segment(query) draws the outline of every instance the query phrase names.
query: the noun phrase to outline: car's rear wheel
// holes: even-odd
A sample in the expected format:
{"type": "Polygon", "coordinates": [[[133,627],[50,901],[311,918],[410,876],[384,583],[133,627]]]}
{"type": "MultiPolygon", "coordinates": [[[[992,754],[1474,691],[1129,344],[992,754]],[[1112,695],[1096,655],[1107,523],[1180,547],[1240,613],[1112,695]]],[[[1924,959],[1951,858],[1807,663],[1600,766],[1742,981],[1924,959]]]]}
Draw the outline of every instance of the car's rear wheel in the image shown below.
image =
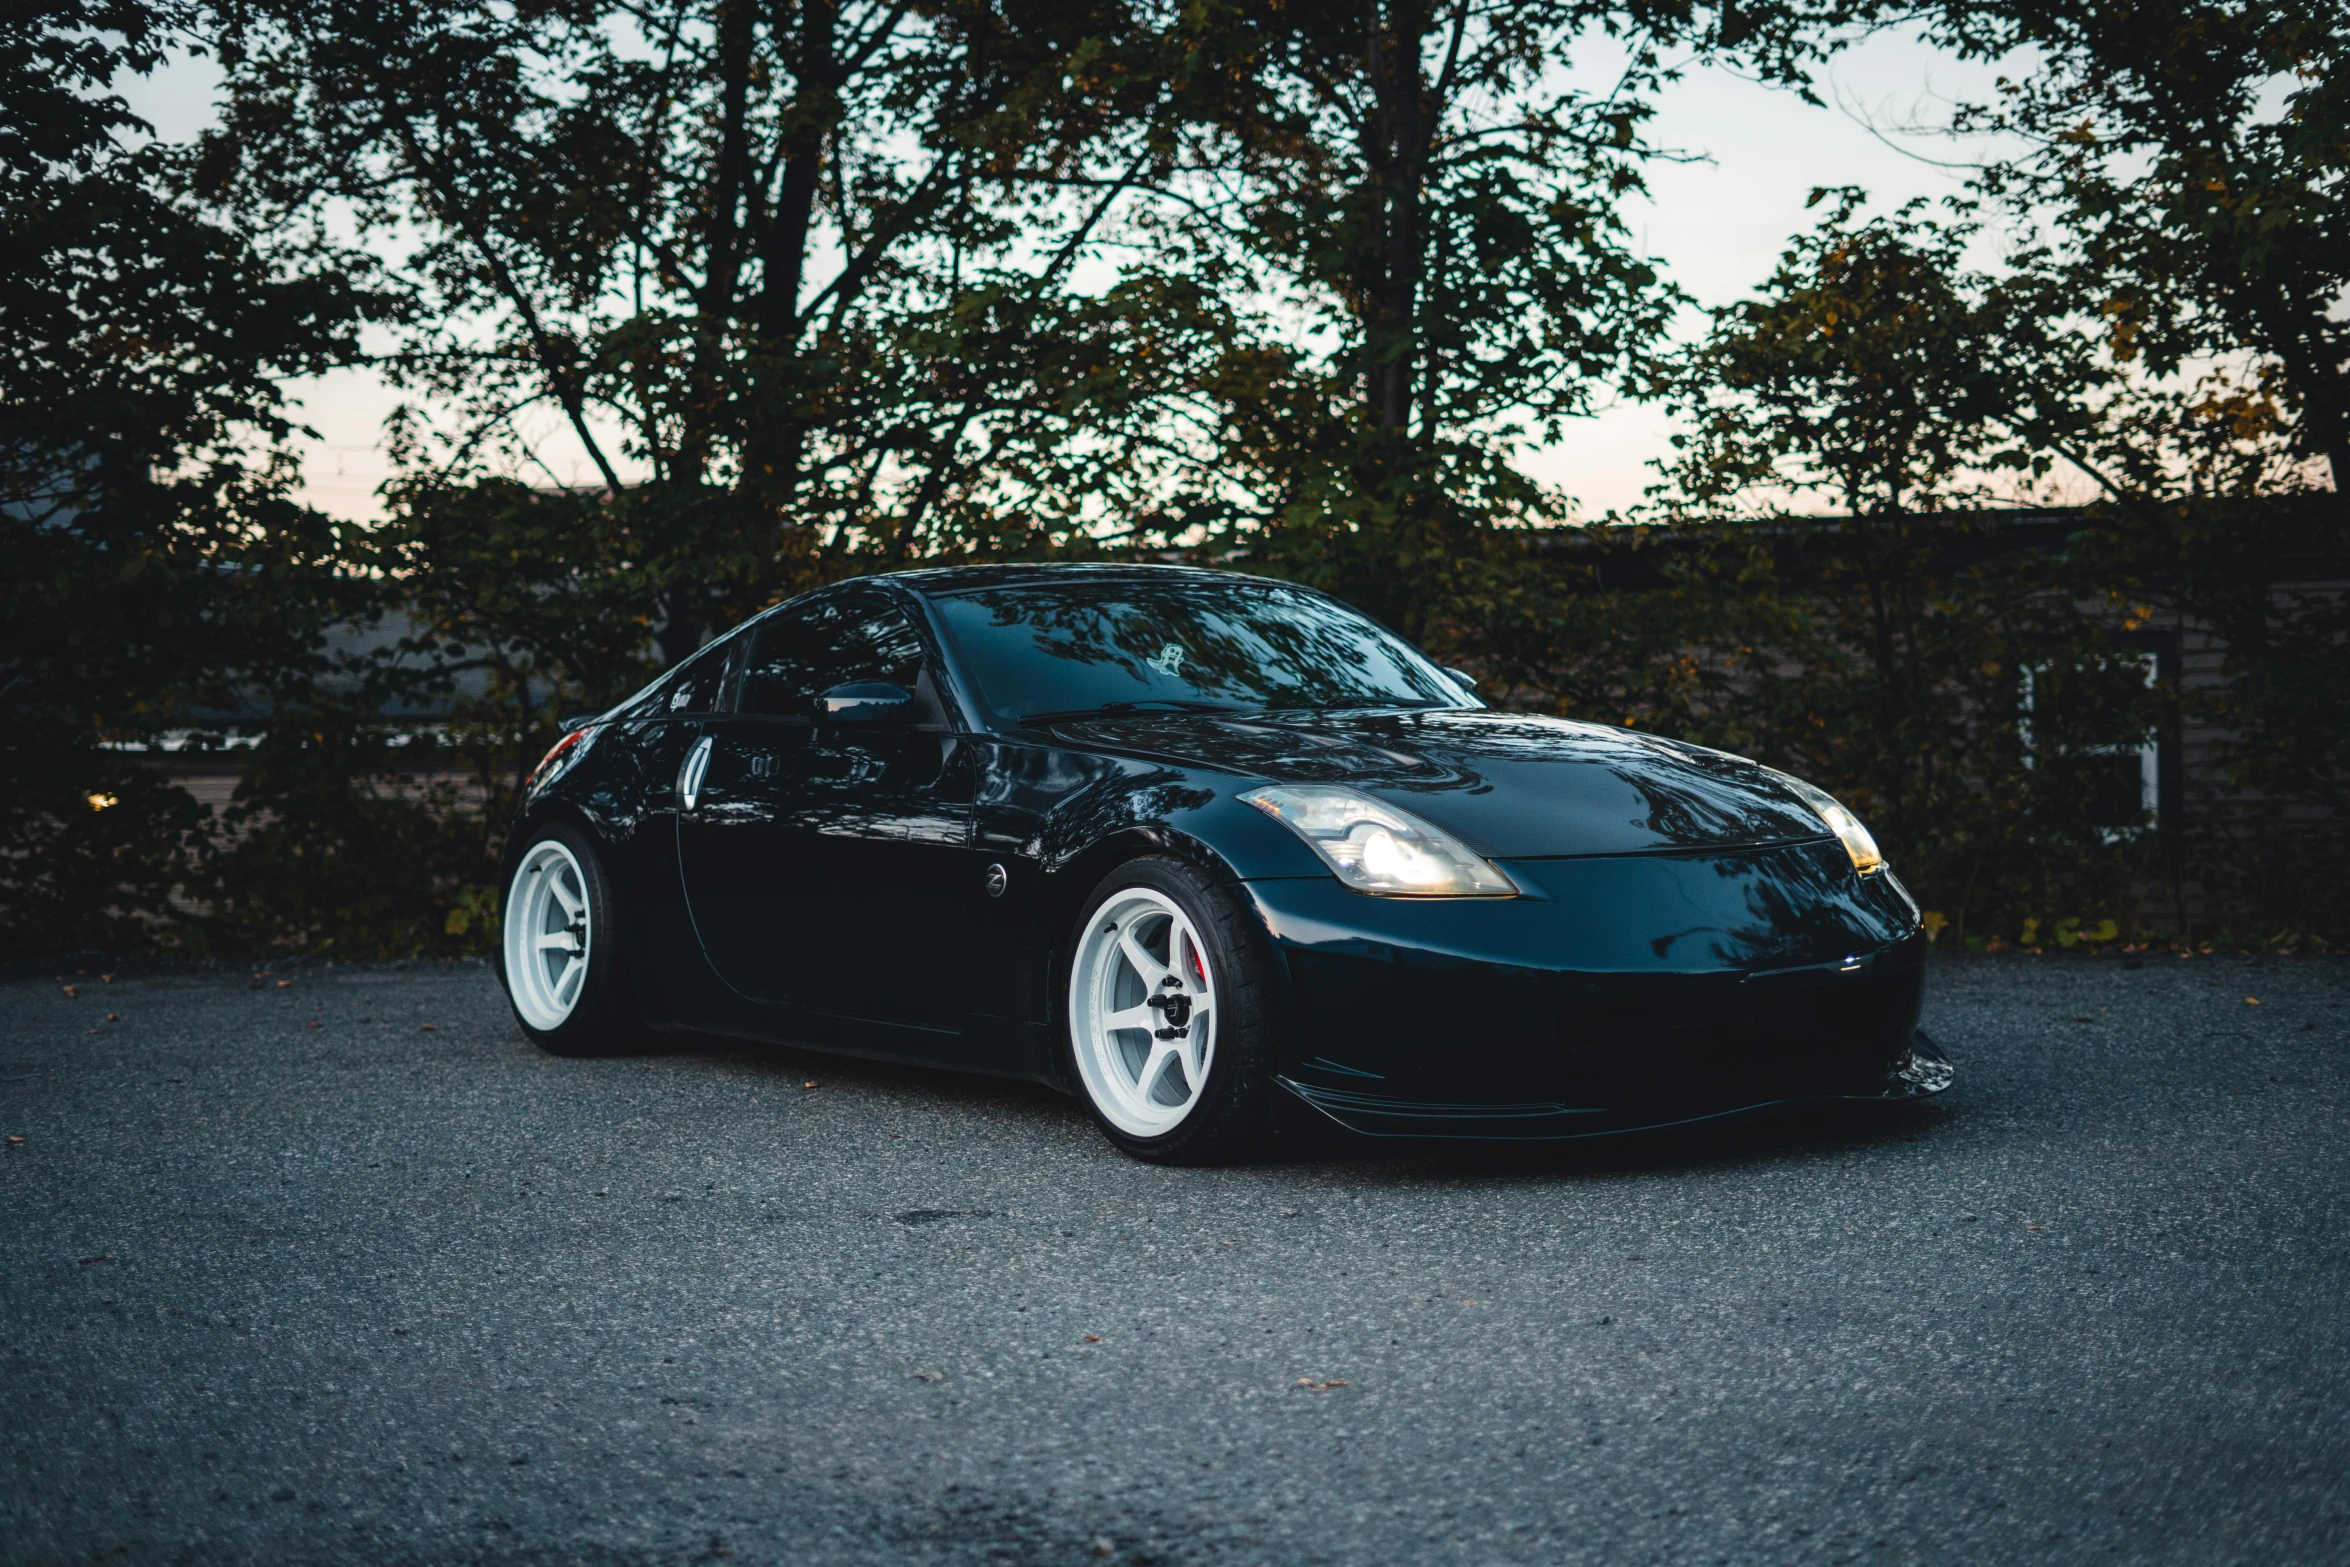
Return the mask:
{"type": "Polygon", "coordinates": [[[1271,1048],[1267,967],[1259,938],[1238,903],[1212,878],[1185,862],[1157,856],[1127,862],[1097,886],[1070,940],[1066,1014],[1074,1075],[1098,1125],[1123,1151],[1156,1163],[1213,1163],[1242,1157],[1262,1149],[1269,1117],[1271,1048]]]}
{"type": "Polygon", "coordinates": [[[636,1012],[621,952],[622,926],[602,862],[584,834],[563,825],[550,825],[520,855],[504,906],[500,968],[517,1018],[528,1037],[550,1053],[568,1056],[609,1055],[644,1047],[647,1037],[636,1012]]]}

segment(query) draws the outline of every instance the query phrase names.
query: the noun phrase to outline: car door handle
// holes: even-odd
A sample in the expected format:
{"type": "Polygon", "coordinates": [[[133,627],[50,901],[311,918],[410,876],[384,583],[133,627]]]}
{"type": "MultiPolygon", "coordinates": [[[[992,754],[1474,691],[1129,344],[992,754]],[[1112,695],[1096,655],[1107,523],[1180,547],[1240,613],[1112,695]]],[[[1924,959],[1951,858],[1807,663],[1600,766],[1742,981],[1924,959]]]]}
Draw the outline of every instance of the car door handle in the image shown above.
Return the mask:
{"type": "Polygon", "coordinates": [[[713,745],[712,737],[705,736],[698,740],[682,764],[677,781],[677,793],[683,808],[689,812],[695,808],[707,769],[713,745]]]}

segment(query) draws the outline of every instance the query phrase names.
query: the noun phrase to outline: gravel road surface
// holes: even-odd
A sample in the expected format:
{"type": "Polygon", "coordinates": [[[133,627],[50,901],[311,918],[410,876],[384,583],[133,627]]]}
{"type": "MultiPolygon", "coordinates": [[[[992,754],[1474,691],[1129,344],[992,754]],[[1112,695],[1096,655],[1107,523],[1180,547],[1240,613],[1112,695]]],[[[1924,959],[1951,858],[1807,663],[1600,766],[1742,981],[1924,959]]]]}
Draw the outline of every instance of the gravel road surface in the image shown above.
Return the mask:
{"type": "Polygon", "coordinates": [[[1939,1107],[1538,1153],[1325,1151],[1232,1171],[1153,1170],[1113,1154],[1071,1104],[1037,1089],[709,1043],[639,1060],[558,1062],[523,1042],[487,969],[470,965],[41,979],[0,990],[0,1558],[8,1562],[969,1563],[2321,1562],[2350,1560],[2350,967],[2327,961],[2013,959],[1943,961],[1931,980],[1928,1022],[1963,1074],[1939,1107]]]}

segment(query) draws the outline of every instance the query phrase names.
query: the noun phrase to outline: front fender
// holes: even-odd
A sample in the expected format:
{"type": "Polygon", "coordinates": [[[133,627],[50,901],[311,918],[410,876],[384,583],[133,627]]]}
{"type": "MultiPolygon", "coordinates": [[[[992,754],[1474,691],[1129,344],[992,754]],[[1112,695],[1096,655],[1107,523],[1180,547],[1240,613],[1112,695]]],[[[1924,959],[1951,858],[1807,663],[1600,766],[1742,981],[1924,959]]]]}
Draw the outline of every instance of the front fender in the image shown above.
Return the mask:
{"type": "Polygon", "coordinates": [[[1256,877],[1327,875],[1310,850],[1282,825],[1236,798],[1256,780],[1159,761],[998,739],[988,741],[972,830],[974,847],[999,859],[1008,872],[1003,924],[989,936],[1001,964],[1017,975],[1015,1011],[1019,1022],[1048,1031],[1058,1027],[1062,1008],[1056,984],[1072,925],[1086,896],[1116,864],[1150,853],[1184,858],[1234,888],[1256,877]]]}

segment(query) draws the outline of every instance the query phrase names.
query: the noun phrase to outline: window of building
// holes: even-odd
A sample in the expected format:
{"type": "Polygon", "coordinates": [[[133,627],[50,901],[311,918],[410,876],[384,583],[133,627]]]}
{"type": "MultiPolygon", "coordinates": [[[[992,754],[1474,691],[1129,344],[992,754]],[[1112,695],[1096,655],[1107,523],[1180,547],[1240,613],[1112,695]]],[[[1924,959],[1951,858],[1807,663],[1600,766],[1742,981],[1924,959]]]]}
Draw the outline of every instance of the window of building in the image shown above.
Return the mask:
{"type": "Polygon", "coordinates": [[[2133,652],[2074,664],[2040,663],[2022,669],[2018,719],[2024,764],[2040,776],[2043,788],[2085,804],[2087,817],[2111,840],[2156,825],[2161,814],[2161,755],[2152,694],[2159,680],[2159,657],[2154,652],[2133,652]]]}

